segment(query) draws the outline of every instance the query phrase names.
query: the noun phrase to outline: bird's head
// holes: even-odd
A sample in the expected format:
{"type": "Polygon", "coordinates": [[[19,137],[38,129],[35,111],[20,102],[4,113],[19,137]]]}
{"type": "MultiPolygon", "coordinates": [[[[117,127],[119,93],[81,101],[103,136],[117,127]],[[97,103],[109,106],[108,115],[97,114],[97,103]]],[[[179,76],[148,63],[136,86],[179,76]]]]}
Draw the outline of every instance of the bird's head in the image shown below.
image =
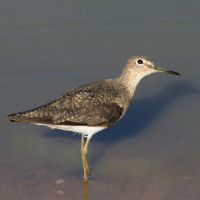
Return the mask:
{"type": "Polygon", "coordinates": [[[144,76],[148,75],[152,73],[159,72],[171,74],[177,75],[181,75],[177,72],[176,72],[169,70],[163,69],[155,66],[152,61],[148,58],[143,56],[136,56],[129,58],[126,65],[126,70],[130,73],[137,73],[139,75],[144,76]]]}

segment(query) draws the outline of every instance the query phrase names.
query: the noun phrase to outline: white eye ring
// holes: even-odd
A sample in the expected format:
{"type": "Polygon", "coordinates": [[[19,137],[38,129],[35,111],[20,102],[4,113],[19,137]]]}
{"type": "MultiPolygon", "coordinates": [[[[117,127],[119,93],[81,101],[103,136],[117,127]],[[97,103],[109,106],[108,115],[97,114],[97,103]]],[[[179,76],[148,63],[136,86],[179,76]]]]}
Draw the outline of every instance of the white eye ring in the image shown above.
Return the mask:
{"type": "Polygon", "coordinates": [[[136,60],[136,64],[141,66],[144,65],[144,61],[143,60],[139,58],[140,59],[136,60]]]}

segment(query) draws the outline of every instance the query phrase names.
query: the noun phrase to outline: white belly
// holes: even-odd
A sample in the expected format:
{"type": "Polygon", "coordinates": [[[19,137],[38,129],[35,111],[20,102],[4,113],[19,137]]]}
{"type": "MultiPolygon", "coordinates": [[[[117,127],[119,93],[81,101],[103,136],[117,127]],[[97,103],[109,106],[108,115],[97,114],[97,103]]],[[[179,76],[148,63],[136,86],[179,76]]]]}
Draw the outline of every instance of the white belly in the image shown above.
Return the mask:
{"type": "Polygon", "coordinates": [[[83,135],[86,137],[91,138],[93,134],[94,134],[106,128],[107,127],[99,127],[83,126],[71,126],[63,125],[59,125],[45,124],[35,123],[33,124],[39,125],[43,125],[49,127],[53,129],[59,129],[67,131],[69,131],[82,134],[83,135]]]}

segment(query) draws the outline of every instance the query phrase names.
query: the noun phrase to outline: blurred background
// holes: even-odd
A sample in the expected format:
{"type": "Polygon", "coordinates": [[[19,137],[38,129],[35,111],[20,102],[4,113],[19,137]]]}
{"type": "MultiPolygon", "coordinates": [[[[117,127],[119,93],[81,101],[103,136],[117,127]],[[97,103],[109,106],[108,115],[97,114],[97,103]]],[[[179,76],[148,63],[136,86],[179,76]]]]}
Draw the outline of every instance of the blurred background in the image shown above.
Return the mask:
{"type": "Polygon", "coordinates": [[[17,0],[9,0],[0,2],[0,89],[1,93],[0,114],[0,199],[14,200],[19,199],[55,200],[59,199],[83,199],[82,187],[80,178],[83,174],[80,152],[80,135],[22,123],[11,123],[6,119],[8,114],[25,110],[45,104],[61,94],[80,85],[94,81],[119,76],[128,58],[135,55],[144,55],[152,59],[156,66],[176,71],[181,73],[181,77],[163,74],[154,74],[144,78],[137,88],[133,101],[127,113],[121,121],[114,126],[95,135],[89,146],[88,161],[91,167],[91,181],[88,186],[88,199],[111,199],[120,200],[124,199],[155,200],[195,200],[200,199],[200,102],[200,62],[199,58],[200,46],[200,1],[190,0],[160,1],[156,0],[146,1],[141,0],[113,1],[89,1],[17,0]]]}

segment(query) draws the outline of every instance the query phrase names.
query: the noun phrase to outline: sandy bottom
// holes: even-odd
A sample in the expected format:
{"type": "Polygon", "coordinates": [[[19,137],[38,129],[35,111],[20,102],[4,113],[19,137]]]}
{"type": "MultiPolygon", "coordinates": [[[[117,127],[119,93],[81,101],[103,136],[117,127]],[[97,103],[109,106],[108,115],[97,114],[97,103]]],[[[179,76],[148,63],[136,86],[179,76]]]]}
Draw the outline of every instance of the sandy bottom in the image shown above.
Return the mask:
{"type": "MultiPolygon", "coordinates": [[[[64,170],[44,169],[39,165],[33,167],[26,163],[26,168],[21,168],[21,165],[12,165],[8,162],[1,162],[0,169],[1,173],[0,190],[0,199],[13,200],[34,200],[32,199],[43,200],[47,199],[50,200],[72,200],[70,199],[77,200],[84,199],[83,195],[82,184],[80,177],[82,171],[81,167],[79,172],[72,172],[69,176],[64,170]]],[[[93,177],[88,184],[88,200],[94,199],[98,200],[102,199],[117,200],[130,199],[137,200],[135,199],[146,200],[189,200],[196,200],[200,199],[199,183],[198,176],[174,178],[172,176],[168,177],[162,174],[149,178],[141,177],[143,178],[130,179],[126,178],[126,180],[114,178],[100,177],[93,177]]]]}

